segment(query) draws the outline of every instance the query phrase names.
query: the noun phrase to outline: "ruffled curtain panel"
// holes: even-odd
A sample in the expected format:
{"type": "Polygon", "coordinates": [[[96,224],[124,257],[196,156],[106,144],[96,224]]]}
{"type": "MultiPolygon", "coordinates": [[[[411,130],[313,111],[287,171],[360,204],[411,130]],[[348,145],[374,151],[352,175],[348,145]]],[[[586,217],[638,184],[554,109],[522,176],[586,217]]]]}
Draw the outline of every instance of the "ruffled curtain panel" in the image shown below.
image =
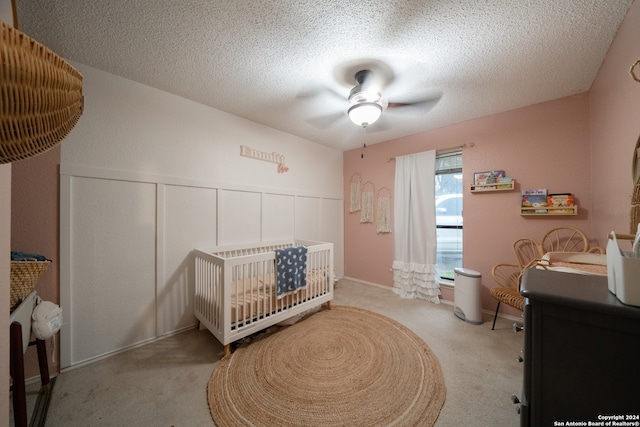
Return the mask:
{"type": "Polygon", "coordinates": [[[404,298],[421,298],[438,304],[440,292],[436,271],[436,231],[434,201],[435,197],[435,150],[396,158],[394,219],[394,258],[393,267],[394,292],[404,298]]]}

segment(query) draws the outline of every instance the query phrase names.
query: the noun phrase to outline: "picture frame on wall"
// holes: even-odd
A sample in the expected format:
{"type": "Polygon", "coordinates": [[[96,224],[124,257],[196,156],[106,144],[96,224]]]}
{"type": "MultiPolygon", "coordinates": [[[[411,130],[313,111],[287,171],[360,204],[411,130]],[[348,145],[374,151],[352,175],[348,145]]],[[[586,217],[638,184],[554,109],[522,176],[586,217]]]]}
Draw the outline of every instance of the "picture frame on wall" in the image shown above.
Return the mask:
{"type": "Polygon", "coordinates": [[[499,179],[505,177],[505,170],[493,170],[495,171],[474,172],[474,185],[480,185],[493,184],[499,182],[499,179]]]}

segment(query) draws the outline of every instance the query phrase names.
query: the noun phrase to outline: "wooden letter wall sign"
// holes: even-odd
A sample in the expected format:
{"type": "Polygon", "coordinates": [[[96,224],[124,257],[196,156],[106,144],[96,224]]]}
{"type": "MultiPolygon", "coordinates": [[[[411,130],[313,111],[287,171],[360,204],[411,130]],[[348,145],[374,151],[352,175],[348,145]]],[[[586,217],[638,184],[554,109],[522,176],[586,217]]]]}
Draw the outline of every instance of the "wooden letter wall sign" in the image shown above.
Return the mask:
{"type": "Polygon", "coordinates": [[[256,150],[246,146],[240,146],[240,155],[246,157],[254,159],[277,164],[277,173],[283,173],[288,172],[289,168],[285,166],[285,159],[284,155],[274,152],[269,153],[256,150]]]}

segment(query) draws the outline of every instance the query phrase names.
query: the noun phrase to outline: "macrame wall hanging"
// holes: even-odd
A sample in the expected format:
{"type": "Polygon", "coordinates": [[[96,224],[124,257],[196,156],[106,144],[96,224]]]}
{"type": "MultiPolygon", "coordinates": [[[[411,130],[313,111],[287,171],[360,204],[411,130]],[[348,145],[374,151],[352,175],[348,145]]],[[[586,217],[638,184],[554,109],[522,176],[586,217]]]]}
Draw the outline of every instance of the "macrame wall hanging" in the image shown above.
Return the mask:
{"type": "Polygon", "coordinates": [[[349,212],[353,213],[357,212],[361,210],[361,183],[362,179],[360,174],[356,172],[351,176],[350,183],[350,203],[349,212]]]}
{"type": "Polygon", "coordinates": [[[360,223],[373,223],[374,198],[375,186],[371,181],[367,181],[362,187],[362,199],[361,214],[360,223]]]}
{"type": "Polygon", "coordinates": [[[350,190],[349,213],[360,212],[360,224],[374,223],[374,194],[376,199],[377,205],[375,211],[375,218],[377,223],[376,230],[378,234],[391,233],[391,191],[386,187],[382,187],[376,192],[374,183],[370,181],[366,181],[363,185],[361,175],[356,172],[350,177],[350,190]]]}
{"type": "Polygon", "coordinates": [[[377,234],[391,233],[391,227],[390,223],[391,215],[390,209],[391,191],[387,187],[383,187],[378,190],[377,195],[377,234]]]}

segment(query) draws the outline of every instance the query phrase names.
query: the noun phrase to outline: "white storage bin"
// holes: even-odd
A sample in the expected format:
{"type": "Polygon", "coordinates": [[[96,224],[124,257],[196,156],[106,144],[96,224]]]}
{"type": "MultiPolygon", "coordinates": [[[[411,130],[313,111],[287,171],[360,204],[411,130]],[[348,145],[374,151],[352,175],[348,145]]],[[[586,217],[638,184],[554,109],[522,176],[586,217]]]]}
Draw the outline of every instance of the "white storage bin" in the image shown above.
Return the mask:
{"type": "Polygon", "coordinates": [[[469,323],[476,324],[482,324],[482,317],[480,296],[481,276],[479,272],[463,268],[455,268],[454,297],[454,314],[461,319],[469,323]]]}
{"type": "Polygon", "coordinates": [[[636,306],[640,307],[640,258],[636,258],[627,253],[620,250],[614,233],[612,231],[612,237],[609,241],[607,247],[608,286],[610,291],[624,304],[636,306]]]}

